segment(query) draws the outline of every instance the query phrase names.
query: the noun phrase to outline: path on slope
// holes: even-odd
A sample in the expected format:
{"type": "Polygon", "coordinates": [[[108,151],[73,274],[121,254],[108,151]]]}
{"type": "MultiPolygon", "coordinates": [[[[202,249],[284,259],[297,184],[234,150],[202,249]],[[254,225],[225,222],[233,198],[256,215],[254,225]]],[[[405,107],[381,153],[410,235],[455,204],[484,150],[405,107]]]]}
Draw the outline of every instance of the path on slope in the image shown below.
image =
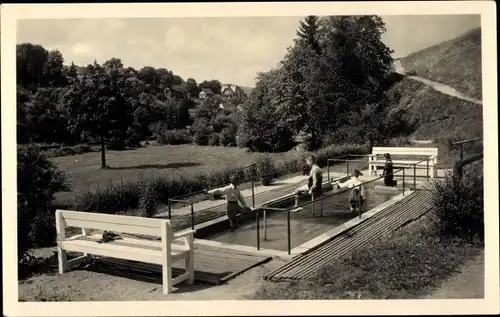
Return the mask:
{"type": "Polygon", "coordinates": [[[462,265],[460,269],[460,272],[452,276],[447,280],[433,293],[425,297],[427,299],[473,299],[484,298],[484,280],[485,276],[484,269],[484,251],[482,251],[477,256],[471,259],[462,265]]]}
{"type": "Polygon", "coordinates": [[[441,93],[463,100],[482,105],[482,101],[468,96],[458,91],[454,88],[450,86],[437,82],[424,78],[417,76],[413,76],[406,74],[405,70],[401,63],[399,62],[394,64],[396,72],[405,76],[413,80],[421,82],[429,86],[435,90],[441,93]]]}

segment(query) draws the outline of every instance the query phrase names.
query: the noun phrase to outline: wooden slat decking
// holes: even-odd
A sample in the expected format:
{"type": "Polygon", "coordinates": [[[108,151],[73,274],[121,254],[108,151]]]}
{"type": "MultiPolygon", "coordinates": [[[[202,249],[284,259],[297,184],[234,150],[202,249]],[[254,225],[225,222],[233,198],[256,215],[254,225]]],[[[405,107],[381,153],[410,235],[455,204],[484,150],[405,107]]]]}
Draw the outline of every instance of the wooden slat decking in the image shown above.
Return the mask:
{"type": "MultiPolygon", "coordinates": [[[[270,261],[272,257],[254,255],[230,249],[214,247],[205,245],[198,245],[195,243],[194,259],[195,273],[195,281],[215,285],[219,285],[252,268],[270,261]]],[[[150,282],[156,282],[161,284],[161,266],[157,265],[125,260],[108,258],[97,258],[96,261],[99,267],[95,268],[100,272],[106,271],[107,267],[113,269],[108,271],[109,273],[127,277],[144,279],[150,282]]],[[[174,264],[173,273],[174,277],[183,272],[184,264],[180,262],[174,264]]]]}

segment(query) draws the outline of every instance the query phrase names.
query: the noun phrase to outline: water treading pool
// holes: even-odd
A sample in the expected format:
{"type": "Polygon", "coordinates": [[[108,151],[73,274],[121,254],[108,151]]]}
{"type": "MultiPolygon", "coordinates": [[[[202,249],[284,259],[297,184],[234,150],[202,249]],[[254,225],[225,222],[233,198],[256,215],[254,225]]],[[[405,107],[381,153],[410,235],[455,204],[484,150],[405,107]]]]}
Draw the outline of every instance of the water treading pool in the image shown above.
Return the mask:
{"type": "MultiPolygon", "coordinates": [[[[355,214],[351,213],[348,202],[349,190],[348,191],[323,199],[323,217],[320,217],[320,202],[315,202],[314,206],[315,210],[315,217],[312,216],[312,204],[305,205],[302,211],[295,213],[291,213],[290,221],[291,233],[291,247],[294,248],[356,217],[357,213],[355,214]]],[[[267,229],[267,239],[264,241],[264,227],[262,217],[260,220],[260,247],[264,249],[270,249],[283,251],[287,251],[287,213],[276,211],[272,212],[268,211],[266,223],[267,229]]],[[[206,239],[232,244],[250,246],[257,246],[256,220],[251,220],[242,224],[235,232],[227,231],[219,232],[209,235],[206,239]]],[[[365,212],[372,209],[395,196],[400,192],[394,192],[376,191],[372,188],[366,188],[366,200],[364,204],[363,211],[365,212]]],[[[281,206],[279,208],[293,208],[293,201],[289,205],[281,206]]]]}

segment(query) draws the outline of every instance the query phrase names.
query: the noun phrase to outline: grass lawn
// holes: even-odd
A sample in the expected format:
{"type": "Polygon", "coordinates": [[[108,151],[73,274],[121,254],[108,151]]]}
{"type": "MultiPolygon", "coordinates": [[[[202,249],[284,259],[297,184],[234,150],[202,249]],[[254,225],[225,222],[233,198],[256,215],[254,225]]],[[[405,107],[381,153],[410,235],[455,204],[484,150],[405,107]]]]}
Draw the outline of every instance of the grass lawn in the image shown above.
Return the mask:
{"type": "MultiPolygon", "coordinates": [[[[109,169],[101,170],[100,152],[96,152],[70,156],[56,157],[51,159],[61,170],[66,173],[71,181],[71,192],[56,193],[56,200],[57,204],[70,202],[78,193],[93,190],[98,186],[103,187],[111,183],[119,184],[122,180],[126,182],[162,176],[167,176],[173,178],[201,173],[211,173],[232,166],[243,166],[252,162],[258,157],[258,153],[247,152],[245,149],[233,147],[222,147],[187,145],[150,146],[132,150],[120,151],[106,151],[106,161],[109,169]]],[[[292,151],[285,153],[276,153],[272,154],[274,161],[278,162],[300,156],[298,152],[292,151]]]]}
{"type": "Polygon", "coordinates": [[[407,72],[415,70],[418,76],[448,85],[467,95],[478,99],[482,99],[481,31],[481,29],[477,28],[457,38],[422,50],[409,55],[401,59],[401,63],[407,72]]]}
{"type": "Polygon", "coordinates": [[[397,231],[392,235],[374,242],[371,246],[355,251],[348,256],[337,260],[317,272],[315,276],[309,279],[293,283],[276,283],[268,282],[257,292],[256,299],[397,299],[416,299],[434,292],[441,284],[445,280],[456,272],[463,263],[480,253],[484,248],[480,245],[468,244],[460,240],[446,241],[440,240],[433,231],[433,218],[428,215],[419,220],[397,231]]]}

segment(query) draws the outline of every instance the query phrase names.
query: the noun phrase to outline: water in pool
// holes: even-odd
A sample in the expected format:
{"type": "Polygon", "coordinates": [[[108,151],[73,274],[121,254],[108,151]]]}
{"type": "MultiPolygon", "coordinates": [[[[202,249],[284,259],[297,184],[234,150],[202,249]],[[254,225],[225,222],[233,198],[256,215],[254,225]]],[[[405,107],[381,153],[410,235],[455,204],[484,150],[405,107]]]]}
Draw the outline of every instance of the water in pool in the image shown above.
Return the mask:
{"type": "MultiPolygon", "coordinates": [[[[315,202],[315,217],[312,216],[312,204],[306,205],[302,211],[295,213],[291,213],[291,247],[294,248],[328,231],[357,216],[357,214],[353,215],[350,211],[348,203],[349,191],[323,199],[323,217],[320,217],[320,202],[315,202]]],[[[260,220],[260,247],[264,249],[270,249],[287,251],[287,212],[267,212],[267,239],[264,241],[263,219],[260,220]]],[[[237,230],[233,232],[227,231],[215,233],[206,238],[207,239],[225,243],[250,246],[257,246],[257,240],[256,221],[254,220],[242,224],[237,230]]],[[[398,192],[382,192],[371,189],[366,189],[366,200],[363,210],[367,211],[377,206],[398,194],[398,192]]],[[[284,208],[293,208],[293,202],[292,204],[284,208]]]]}

